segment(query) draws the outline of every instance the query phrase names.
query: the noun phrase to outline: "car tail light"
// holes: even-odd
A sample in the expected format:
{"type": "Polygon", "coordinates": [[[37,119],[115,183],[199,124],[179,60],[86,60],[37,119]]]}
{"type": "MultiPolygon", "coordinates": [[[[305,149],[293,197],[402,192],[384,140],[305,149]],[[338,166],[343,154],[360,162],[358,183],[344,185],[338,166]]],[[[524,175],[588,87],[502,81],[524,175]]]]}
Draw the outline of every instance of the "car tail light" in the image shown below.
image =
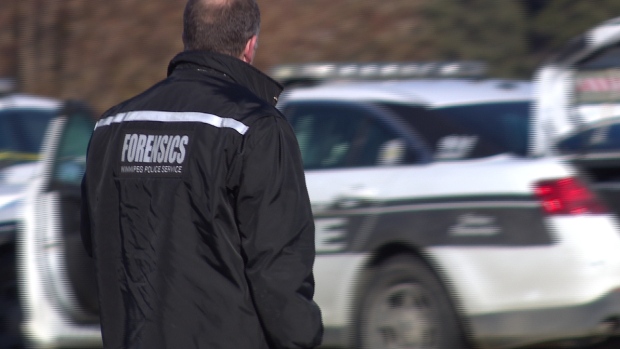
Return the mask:
{"type": "Polygon", "coordinates": [[[541,200],[544,211],[550,215],[570,215],[600,213],[609,212],[605,206],[595,194],[576,178],[565,178],[563,179],[540,181],[535,186],[535,194],[541,200]]]}

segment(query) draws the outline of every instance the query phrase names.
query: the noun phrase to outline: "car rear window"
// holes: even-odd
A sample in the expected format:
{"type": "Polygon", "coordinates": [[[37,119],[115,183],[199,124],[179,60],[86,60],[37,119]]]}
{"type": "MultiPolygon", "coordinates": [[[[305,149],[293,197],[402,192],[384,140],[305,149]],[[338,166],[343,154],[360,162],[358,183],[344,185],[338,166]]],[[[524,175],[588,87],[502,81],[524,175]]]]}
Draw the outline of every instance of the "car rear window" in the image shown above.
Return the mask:
{"type": "MultiPolygon", "coordinates": [[[[391,104],[381,105],[396,113],[424,138],[439,155],[448,142],[458,149],[460,147],[471,147],[469,151],[461,153],[463,158],[476,158],[505,153],[509,153],[521,156],[527,155],[529,143],[529,116],[531,105],[529,101],[520,101],[456,106],[430,109],[418,106],[410,106],[391,104]]],[[[449,156],[445,159],[452,160],[449,156]]],[[[440,161],[442,156],[438,156],[440,161]]]]}

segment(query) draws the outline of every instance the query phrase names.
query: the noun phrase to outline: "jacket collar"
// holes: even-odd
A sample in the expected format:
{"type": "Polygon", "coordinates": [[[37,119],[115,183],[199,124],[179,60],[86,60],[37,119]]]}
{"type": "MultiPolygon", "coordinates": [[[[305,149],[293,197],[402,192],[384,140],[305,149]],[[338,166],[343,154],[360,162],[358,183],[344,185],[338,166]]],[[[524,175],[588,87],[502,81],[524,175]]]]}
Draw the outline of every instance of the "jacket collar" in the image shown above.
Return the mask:
{"type": "Polygon", "coordinates": [[[206,51],[185,51],[178,54],[173,58],[168,67],[168,77],[172,74],[175,69],[181,66],[192,66],[198,69],[202,68],[213,71],[229,78],[235,82],[247,88],[256,95],[271,104],[275,105],[283,89],[280,84],[256,68],[237,58],[227,55],[206,51]]]}

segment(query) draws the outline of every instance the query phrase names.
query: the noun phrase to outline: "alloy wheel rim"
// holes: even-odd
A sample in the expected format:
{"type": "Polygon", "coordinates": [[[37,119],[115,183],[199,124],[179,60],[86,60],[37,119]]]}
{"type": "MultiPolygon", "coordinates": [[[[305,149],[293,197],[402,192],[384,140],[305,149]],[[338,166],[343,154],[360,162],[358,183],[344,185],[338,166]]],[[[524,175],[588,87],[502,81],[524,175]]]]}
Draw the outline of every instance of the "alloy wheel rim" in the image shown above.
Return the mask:
{"type": "Polygon", "coordinates": [[[362,335],[366,337],[364,348],[369,349],[438,349],[438,323],[435,317],[428,293],[421,287],[414,283],[395,285],[384,290],[378,295],[370,306],[367,320],[364,326],[364,331],[362,335]]]}

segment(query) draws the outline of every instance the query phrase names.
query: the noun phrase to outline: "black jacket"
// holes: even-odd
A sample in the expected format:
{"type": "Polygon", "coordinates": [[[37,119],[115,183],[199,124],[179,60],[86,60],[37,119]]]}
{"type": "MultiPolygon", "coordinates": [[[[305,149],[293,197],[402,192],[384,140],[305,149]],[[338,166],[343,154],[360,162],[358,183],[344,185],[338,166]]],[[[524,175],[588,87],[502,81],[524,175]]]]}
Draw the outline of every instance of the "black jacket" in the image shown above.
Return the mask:
{"type": "Polygon", "coordinates": [[[312,348],[320,343],[322,331],[320,310],[313,301],[314,226],[298,146],[292,128],[274,106],[282,87],[256,69],[236,58],[207,52],[182,52],[170,62],[168,78],[141,94],[107,111],[98,122],[90,142],[83,185],[82,234],[85,246],[96,261],[103,338],[106,349],[219,349],[312,348]]]}

